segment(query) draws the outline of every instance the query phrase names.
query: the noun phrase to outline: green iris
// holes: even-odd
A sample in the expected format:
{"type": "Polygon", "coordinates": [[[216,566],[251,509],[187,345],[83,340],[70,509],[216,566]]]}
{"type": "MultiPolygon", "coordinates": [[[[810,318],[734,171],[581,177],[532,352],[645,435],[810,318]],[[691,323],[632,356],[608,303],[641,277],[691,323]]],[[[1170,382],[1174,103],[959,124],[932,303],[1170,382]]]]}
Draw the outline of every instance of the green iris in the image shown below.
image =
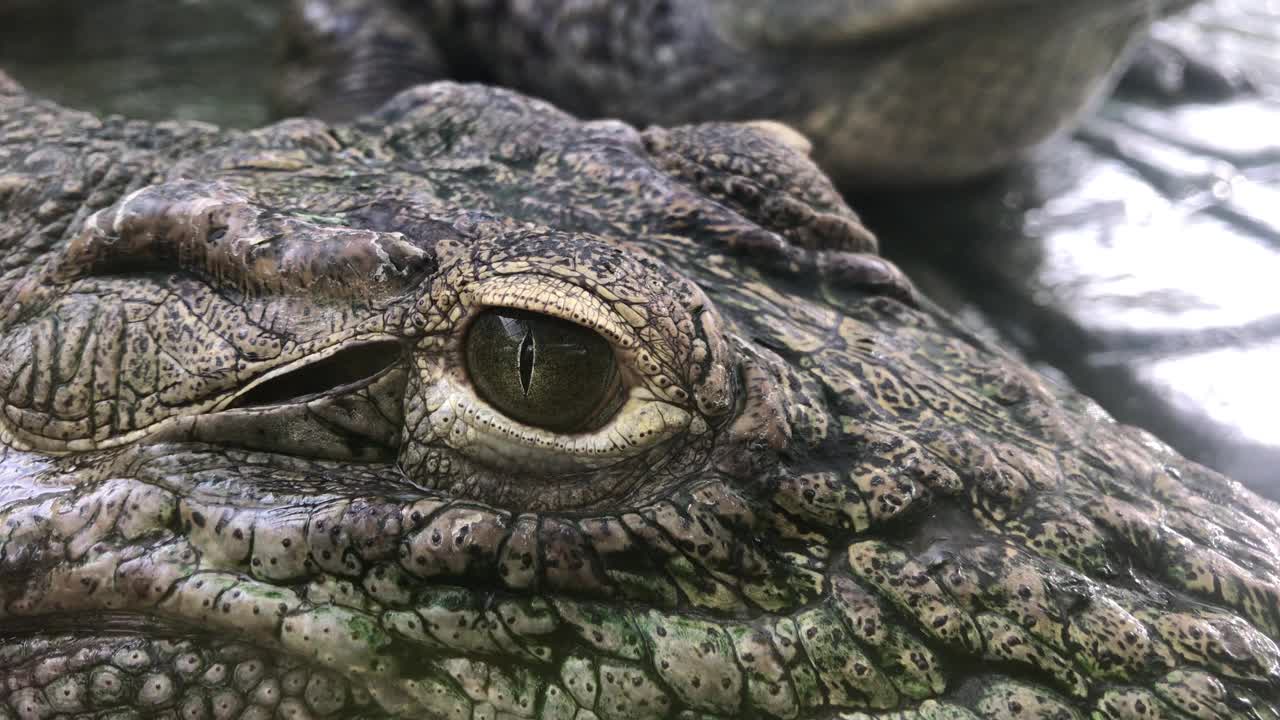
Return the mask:
{"type": "Polygon", "coordinates": [[[611,345],[598,334],[582,326],[542,314],[505,308],[494,308],[486,311],[473,322],[466,340],[466,362],[469,375],[480,396],[499,411],[522,423],[558,432],[579,432],[597,429],[615,413],[625,397],[621,378],[611,345]]]}

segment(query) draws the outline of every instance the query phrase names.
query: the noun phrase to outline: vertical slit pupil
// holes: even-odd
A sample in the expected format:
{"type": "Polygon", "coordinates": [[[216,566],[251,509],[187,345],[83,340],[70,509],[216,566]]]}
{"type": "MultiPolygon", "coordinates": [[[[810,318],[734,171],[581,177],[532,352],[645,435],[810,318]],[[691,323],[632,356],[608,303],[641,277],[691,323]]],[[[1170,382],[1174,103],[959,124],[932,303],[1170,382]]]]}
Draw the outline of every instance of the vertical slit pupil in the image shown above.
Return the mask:
{"type": "Polygon", "coordinates": [[[575,433],[595,430],[616,413],[627,397],[627,386],[622,382],[613,348],[605,338],[587,327],[554,317],[510,308],[492,308],[478,315],[467,331],[464,350],[467,374],[480,398],[515,421],[554,432],[575,433]]]}
{"type": "Polygon", "coordinates": [[[536,343],[532,330],[527,330],[519,346],[519,367],[521,384],[524,395],[528,396],[530,388],[533,369],[536,358],[536,343]]]}

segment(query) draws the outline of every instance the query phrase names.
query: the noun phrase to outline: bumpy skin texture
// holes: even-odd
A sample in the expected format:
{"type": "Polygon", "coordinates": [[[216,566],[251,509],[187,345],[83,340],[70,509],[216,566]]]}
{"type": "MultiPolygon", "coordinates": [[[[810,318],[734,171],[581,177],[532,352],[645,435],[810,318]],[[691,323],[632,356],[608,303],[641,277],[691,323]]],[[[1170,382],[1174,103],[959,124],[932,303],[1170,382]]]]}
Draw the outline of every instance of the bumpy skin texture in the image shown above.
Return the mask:
{"type": "Polygon", "coordinates": [[[291,0],[283,77],[278,87],[283,111],[339,119],[351,118],[398,90],[425,79],[460,78],[493,82],[537,95],[583,117],[615,117],[638,125],[771,118],[794,126],[815,141],[815,159],[843,183],[880,186],[956,180],[1004,166],[1028,148],[1073,125],[1111,85],[1130,48],[1156,17],[1192,4],[1184,0],[594,0],[291,0]]]}
{"type": "Polygon", "coordinates": [[[1074,718],[1280,719],[1280,510],[984,346],[917,299],[787,129],[770,125],[707,125],[638,131],[617,123],[584,123],[512,92],[444,83],[412,89],[355,126],[294,120],[245,134],[192,124],[101,120],[34,100],[0,79],[0,366],[5,447],[0,478],[0,718],[892,718],[899,720],[1074,718]],[[593,328],[611,342],[629,386],[629,402],[599,431],[563,436],[516,424],[475,395],[459,347],[469,320],[492,305],[530,309],[593,328]]]}

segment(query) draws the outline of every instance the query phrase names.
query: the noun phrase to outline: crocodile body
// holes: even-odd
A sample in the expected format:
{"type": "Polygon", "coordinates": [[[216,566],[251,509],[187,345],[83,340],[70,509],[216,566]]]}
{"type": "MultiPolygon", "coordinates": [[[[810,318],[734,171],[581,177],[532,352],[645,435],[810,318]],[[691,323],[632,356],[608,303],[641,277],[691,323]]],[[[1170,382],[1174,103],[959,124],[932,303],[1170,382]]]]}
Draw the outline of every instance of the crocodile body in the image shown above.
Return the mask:
{"type": "Polygon", "coordinates": [[[1280,510],[990,348],[918,299],[786,127],[767,123],[636,129],[617,122],[585,122],[510,91],[443,83],[414,88],[352,126],[297,119],[245,133],[195,123],[104,120],[34,99],[0,75],[0,651],[0,718],[821,718],[939,720],[1054,718],[1280,719],[1280,510]],[[575,407],[595,388],[618,401],[585,405],[580,427],[552,430],[510,417],[545,390],[556,407],[575,407]],[[559,352],[582,352],[613,373],[540,386],[559,352]]]}
{"type": "Polygon", "coordinates": [[[283,75],[279,87],[282,111],[342,120],[364,112],[404,87],[434,79],[459,78],[495,83],[543,97],[580,116],[618,118],[637,125],[772,118],[796,127],[815,143],[814,159],[845,185],[882,186],[959,180],[1005,166],[1029,148],[1074,125],[1112,85],[1131,48],[1157,17],[1192,4],[1186,0],[916,0],[525,0],[292,0],[283,75]]]}

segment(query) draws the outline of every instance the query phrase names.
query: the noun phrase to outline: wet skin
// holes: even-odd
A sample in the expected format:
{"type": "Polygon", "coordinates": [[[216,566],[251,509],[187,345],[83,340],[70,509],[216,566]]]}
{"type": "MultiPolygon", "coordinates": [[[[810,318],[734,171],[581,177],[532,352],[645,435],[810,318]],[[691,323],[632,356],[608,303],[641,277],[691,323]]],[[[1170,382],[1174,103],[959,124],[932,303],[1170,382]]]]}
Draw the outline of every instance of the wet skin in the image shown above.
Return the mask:
{"type": "Polygon", "coordinates": [[[1280,508],[1177,454],[971,336],[918,297],[812,162],[800,135],[768,122],[637,129],[615,122],[584,122],[512,92],[447,83],[415,88],[352,126],[297,119],[251,132],[95,118],[34,99],[0,78],[0,387],[4,387],[0,499],[0,717],[629,718],[1280,718],[1280,508]],[[571,426],[554,426],[561,405],[577,413],[571,426]],[[579,356],[592,377],[565,374],[579,356]]]}

